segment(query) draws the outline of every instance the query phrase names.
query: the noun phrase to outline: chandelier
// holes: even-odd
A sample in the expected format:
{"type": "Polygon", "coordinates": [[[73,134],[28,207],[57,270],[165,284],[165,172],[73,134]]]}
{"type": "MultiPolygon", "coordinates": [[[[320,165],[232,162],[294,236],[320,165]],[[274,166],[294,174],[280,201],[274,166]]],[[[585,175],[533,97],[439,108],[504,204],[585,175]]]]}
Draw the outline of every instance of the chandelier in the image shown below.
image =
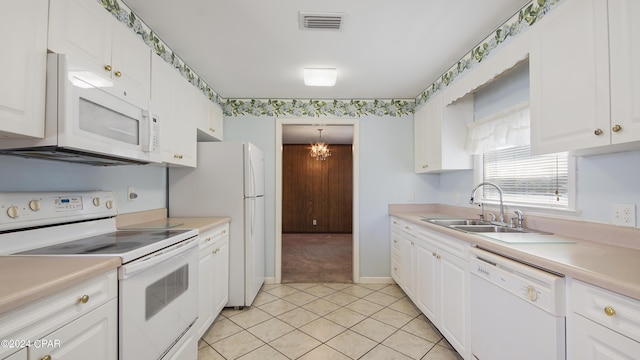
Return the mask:
{"type": "Polygon", "coordinates": [[[326,158],[331,156],[331,152],[330,151],[327,147],[326,143],[322,142],[321,135],[323,129],[317,129],[319,132],[319,141],[316,143],[311,145],[311,149],[310,154],[311,157],[316,159],[317,160],[326,160],[326,158]]]}

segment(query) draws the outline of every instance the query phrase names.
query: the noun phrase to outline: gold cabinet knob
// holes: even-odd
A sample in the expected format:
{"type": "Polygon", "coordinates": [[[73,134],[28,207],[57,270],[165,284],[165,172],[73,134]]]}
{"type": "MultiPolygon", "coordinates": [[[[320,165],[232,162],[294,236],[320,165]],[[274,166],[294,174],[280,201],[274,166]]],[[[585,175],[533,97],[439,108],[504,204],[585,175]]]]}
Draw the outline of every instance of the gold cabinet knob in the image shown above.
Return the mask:
{"type": "Polygon", "coordinates": [[[602,135],[603,133],[604,132],[600,129],[596,129],[594,132],[595,135],[598,136],[602,135]]]}
{"type": "Polygon", "coordinates": [[[105,70],[110,72],[111,70],[112,72],[112,66],[110,65],[105,65],[104,68],[105,70]]]}
{"type": "Polygon", "coordinates": [[[425,165],[422,165],[423,170],[424,169],[428,168],[428,164],[423,164],[425,165]]]}
{"type": "Polygon", "coordinates": [[[45,355],[45,356],[40,359],[42,360],[52,360],[52,357],[49,355],[45,355]]]}
{"type": "Polygon", "coordinates": [[[182,159],[183,157],[183,155],[178,154],[174,154],[174,158],[177,159],[182,159]]]}
{"type": "Polygon", "coordinates": [[[215,132],[215,129],[213,128],[209,128],[209,131],[214,132],[215,132]]]}
{"type": "Polygon", "coordinates": [[[432,256],[436,256],[437,255],[436,252],[432,252],[432,256]]]}
{"type": "Polygon", "coordinates": [[[117,71],[113,74],[117,77],[121,77],[122,75],[123,74],[119,71],[117,71]]]}
{"type": "Polygon", "coordinates": [[[440,255],[436,255],[436,257],[438,260],[442,258],[441,257],[440,255]]]}
{"type": "Polygon", "coordinates": [[[414,244],[413,240],[411,243],[412,247],[414,244]]]}
{"type": "Polygon", "coordinates": [[[79,302],[83,304],[86,304],[89,300],[89,295],[85,295],[87,294],[84,295],[78,299],[79,302]]]}
{"type": "Polygon", "coordinates": [[[616,133],[621,131],[622,129],[623,128],[619,125],[614,125],[612,128],[613,131],[616,132],[616,133]]]}
{"type": "Polygon", "coordinates": [[[610,317],[615,316],[616,312],[614,308],[610,306],[606,306],[604,309],[605,314],[610,317]]]}

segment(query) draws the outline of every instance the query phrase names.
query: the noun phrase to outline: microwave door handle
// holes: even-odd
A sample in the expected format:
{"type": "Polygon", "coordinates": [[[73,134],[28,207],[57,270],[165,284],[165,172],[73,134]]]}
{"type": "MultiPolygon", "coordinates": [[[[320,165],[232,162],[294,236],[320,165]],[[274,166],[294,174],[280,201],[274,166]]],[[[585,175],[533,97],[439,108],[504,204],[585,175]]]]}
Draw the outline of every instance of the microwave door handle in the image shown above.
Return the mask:
{"type": "Polygon", "coordinates": [[[145,270],[157,264],[170,258],[178,256],[188,251],[197,246],[196,237],[163,250],[159,254],[141,259],[130,264],[126,264],[121,267],[121,279],[125,279],[130,277],[143,270],[145,270]]]}

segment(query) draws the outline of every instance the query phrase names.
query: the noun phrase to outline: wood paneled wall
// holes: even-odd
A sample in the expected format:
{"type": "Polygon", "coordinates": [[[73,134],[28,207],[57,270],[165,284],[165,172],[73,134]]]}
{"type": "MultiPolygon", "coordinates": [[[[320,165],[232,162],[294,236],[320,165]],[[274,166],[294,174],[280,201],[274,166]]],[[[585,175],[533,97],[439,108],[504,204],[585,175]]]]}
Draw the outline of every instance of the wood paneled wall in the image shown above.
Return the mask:
{"type": "Polygon", "coordinates": [[[351,145],[329,145],[332,156],[323,161],[312,159],[309,154],[310,145],[283,145],[283,170],[282,229],[284,233],[352,233],[353,159],[351,145]],[[312,225],[315,218],[316,226],[312,225]]]}

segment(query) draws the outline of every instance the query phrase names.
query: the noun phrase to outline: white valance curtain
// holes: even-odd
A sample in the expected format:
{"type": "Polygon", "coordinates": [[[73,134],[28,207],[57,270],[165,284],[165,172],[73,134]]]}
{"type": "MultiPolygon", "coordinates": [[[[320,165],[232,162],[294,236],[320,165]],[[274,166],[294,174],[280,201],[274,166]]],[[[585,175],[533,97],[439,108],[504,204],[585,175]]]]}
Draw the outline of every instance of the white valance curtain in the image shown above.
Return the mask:
{"type": "Polygon", "coordinates": [[[526,146],[530,144],[530,121],[529,102],[524,102],[511,107],[483,119],[479,119],[468,125],[466,148],[471,154],[480,154],[491,151],[512,147],[526,146]]]}

